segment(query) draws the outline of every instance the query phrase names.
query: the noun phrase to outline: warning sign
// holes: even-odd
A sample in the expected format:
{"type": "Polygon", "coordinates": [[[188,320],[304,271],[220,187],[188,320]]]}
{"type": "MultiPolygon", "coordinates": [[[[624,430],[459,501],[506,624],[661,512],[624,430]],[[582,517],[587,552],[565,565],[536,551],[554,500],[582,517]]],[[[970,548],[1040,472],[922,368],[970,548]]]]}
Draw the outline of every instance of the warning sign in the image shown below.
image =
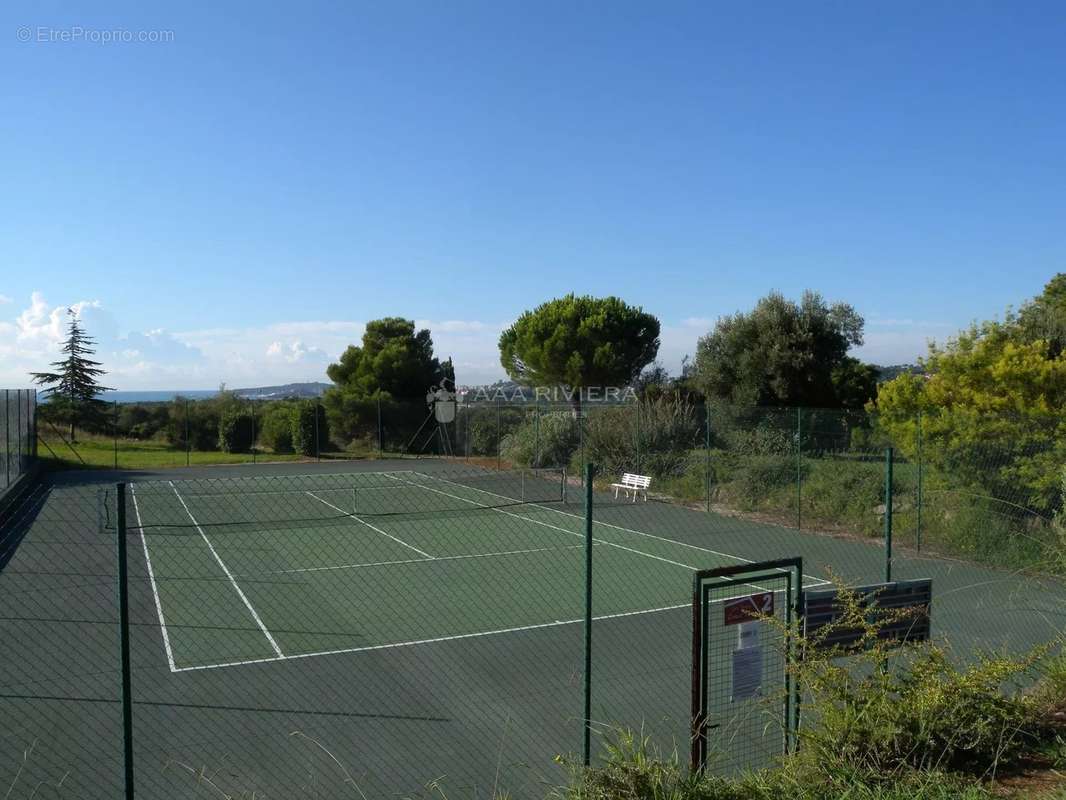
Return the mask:
{"type": "Polygon", "coordinates": [[[724,605],[724,625],[735,625],[757,620],[763,617],[774,615],[774,592],[763,592],[746,597],[728,600],[724,605]]]}
{"type": "Polygon", "coordinates": [[[763,678],[763,649],[759,646],[735,649],[732,654],[732,689],[731,698],[734,703],[760,696],[762,692],[763,678]]]}

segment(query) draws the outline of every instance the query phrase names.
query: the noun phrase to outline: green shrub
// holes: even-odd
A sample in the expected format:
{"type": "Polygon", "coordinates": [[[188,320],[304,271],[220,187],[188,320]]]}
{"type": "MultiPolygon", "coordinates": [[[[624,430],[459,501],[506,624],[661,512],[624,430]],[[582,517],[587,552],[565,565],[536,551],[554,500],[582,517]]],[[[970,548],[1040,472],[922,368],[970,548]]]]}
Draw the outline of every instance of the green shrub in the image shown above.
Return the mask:
{"type": "Polygon", "coordinates": [[[222,410],[219,422],[218,435],[219,448],[224,452],[235,453],[250,452],[255,436],[255,421],[250,411],[234,406],[222,410]]]}
{"type": "Polygon", "coordinates": [[[513,464],[532,467],[567,466],[579,444],[579,432],[573,415],[568,411],[533,412],[527,413],[523,422],[512,431],[504,436],[501,445],[503,457],[513,464]]]}
{"type": "Polygon", "coordinates": [[[266,405],[258,422],[259,426],[258,435],[259,443],[274,453],[281,454],[293,452],[293,441],[292,437],[294,414],[294,406],[287,402],[274,402],[266,405]]]}
{"type": "Polygon", "coordinates": [[[700,444],[700,421],[693,404],[681,396],[664,396],[651,400],[645,400],[635,404],[589,410],[584,421],[583,453],[576,454],[595,464],[601,474],[616,475],[625,472],[639,472],[659,479],[679,477],[685,473],[689,463],[691,451],[700,444]]]}
{"type": "MultiPolygon", "coordinates": [[[[883,517],[878,512],[883,512],[885,497],[884,464],[829,456],[822,458],[804,459],[805,472],[801,490],[803,517],[835,525],[846,525],[853,531],[873,535],[883,530],[883,517]]],[[[894,496],[901,494],[902,488],[897,483],[894,496]]],[[[897,502],[894,510],[901,511],[901,505],[897,502]]]]}
{"type": "Polygon", "coordinates": [[[792,666],[800,688],[810,700],[809,724],[801,728],[797,759],[808,768],[836,773],[855,769],[888,780],[905,770],[947,770],[983,775],[1020,766],[1028,753],[1049,735],[1038,704],[1019,687],[1035,678],[1035,667],[1046,654],[1047,647],[1016,657],[979,654],[965,667],[953,663],[939,646],[929,644],[898,648],[878,639],[880,627],[906,620],[906,609],[871,619],[858,596],[838,584],[842,605],[841,617],[817,635],[820,642],[830,641],[837,630],[857,630],[864,638],[858,653],[849,654],[837,648],[823,649],[794,630],[806,657],[792,666]]]}
{"type": "Polygon", "coordinates": [[[460,434],[463,443],[457,449],[466,454],[477,456],[496,456],[500,442],[499,433],[502,421],[497,418],[497,409],[492,406],[470,406],[462,411],[462,428],[460,434]]]}
{"type": "Polygon", "coordinates": [[[292,422],[292,444],[294,451],[302,455],[315,456],[328,449],[329,445],[329,426],[324,407],[320,403],[313,401],[302,401],[295,406],[292,422]]]}
{"type": "Polygon", "coordinates": [[[368,437],[376,439],[378,432],[380,404],[389,402],[388,397],[378,398],[376,394],[368,397],[357,396],[353,393],[329,389],[323,397],[323,402],[330,427],[340,442],[347,442],[368,437]]]}
{"type": "Polygon", "coordinates": [[[177,397],[171,404],[170,420],[166,432],[166,437],[169,443],[182,449],[188,448],[198,451],[218,450],[218,439],[220,410],[219,405],[212,400],[190,401],[177,397]]]}
{"type": "Polygon", "coordinates": [[[693,774],[681,760],[676,750],[664,755],[648,741],[627,729],[609,734],[604,744],[604,755],[592,769],[586,769],[575,762],[562,759],[572,775],[570,784],[555,795],[563,800],[782,800],[958,800],[992,800],[995,796],[991,790],[970,779],[942,771],[903,769],[890,776],[876,774],[860,769],[838,769],[834,763],[821,770],[813,767],[809,760],[785,759],[779,767],[727,777],[720,776],[709,770],[701,774],[693,774]]]}
{"type": "Polygon", "coordinates": [[[798,467],[794,457],[778,455],[754,455],[742,460],[736,471],[736,475],[732,487],[739,499],[751,509],[766,505],[767,498],[783,487],[788,487],[794,490],[798,476],[804,478],[808,469],[803,461],[798,467]]]}

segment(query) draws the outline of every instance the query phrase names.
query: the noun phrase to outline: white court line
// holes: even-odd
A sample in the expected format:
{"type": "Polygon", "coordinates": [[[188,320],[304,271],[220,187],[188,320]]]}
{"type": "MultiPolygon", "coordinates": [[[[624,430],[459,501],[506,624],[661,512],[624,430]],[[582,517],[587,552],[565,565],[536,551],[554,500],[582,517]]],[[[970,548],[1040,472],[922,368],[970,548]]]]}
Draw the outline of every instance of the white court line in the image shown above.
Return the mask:
{"type": "Polygon", "coordinates": [[[158,592],[154,571],[145,536],[145,531],[136,495],[135,489],[131,485],[130,489],[147,566],[147,570],[150,578],[150,583],[160,625],[165,652],[171,672],[176,672],[176,667],[162,608],[160,596],[158,592]]]}
{"type": "MultiPolygon", "coordinates": [[[[754,560],[677,540],[593,519],[594,524],[677,545],[750,564],[756,563],[754,560]]],[[[499,498],[513,500],[512,498],[483,489],[475,487],[469,487],[457,482],[426,473],[411,471],[411,473],[437,481],[480,492],[499,498]]],[[[584,517],[579,515],[535,503],[526,503],[526,505],[552,512],[583,521],[584,517]]],[[[810,578],[813,585],[825,585],[829,581],[810,575],[804,575],[800,578],[810,578]]],[[[391,473],[380,473],[387,476],[392,477],[391,473]]]]}
{"type": "MultiPolygon", "coordinates": [[[[272,657],[179,668],[177,672],[204,670],[303,659],[314,657],[409,647],[451,641],[476,638],[584,623],[584,617],[574,619],[563,620],[464,634],[451,635],[392,643],[296,654],[280,657],[272,657]]],[[[656,608],[594,616],[595,621],[649,614],[691,607],[691,602],[656,608]]]]}
{"type": "MultiPolygon", "coordinates": [[[[487,507],[472,500],[424,485],[407,482],[412,486],[436,493],[474,505],[480,508],[487,509],[527,522],[543,526],[582,539],[586,538],[583,534],[575,532],[538,520],[512,513],[498,507],[487,507]]],[[[693,571],[698,571],[697,567],[648,553],[594,537],[593,542],[613,547],[639,555],[693,571]]],[[[394,476],[393,479],[402,482],[400,478],[394,476]]]]}
{"type": "Polygon", "coordinates": [[[172,481],[170,481],[171,487],[219,565],[227,576],[230,582],[247,608],[260,629],[279,658],[285,657],[277,643],[248,599],[237,583],[232,574],[220,557],[196,519],[188,507],[172,481]]]}
{"type": "Polygon", "coordinates": [[[374,531],[415,552],[416,552],[430,560],[436,558],[428,553],[370,524],[356,515],[334,505],[314,494],[311,490],[304,492],[314,499],[339,512],[364,525],[374,531]]]}
{"type": "MultiPolygon", "coordinates": [[[[207,492],[203,493],[191,492],[186,492],[182,495],[187,499],[240,498],[259,496],[267,496],[274,497],[308,493],[309,491],[324,492],[350,492],[353,487],[361,492],[372,491],[390,491],[402,489],[402,486],[390,485],[376,485],[372,486],[332,486],[308,490],[302,489],[274,490],[258,490],[239,492],[207,492]]],[[[376,475],[385,475],[388,473],[369,473],[376,475]]]]}
{"type": "MultiPolygon", "coordinates": [[[[178,668],[177,672],[198,671],[297,660],[324,656],[403,648],[453,641],[478,638],[565,626],[584,623],[584,617],[462,634],[458,634],[398,642],[296,654],[280,657],[269,657],[178,668]]],[[[593,622],[632,617],[692,608],[692,602],[687,602],[654,608],[598,615],[593,616],[593,622]]],[[[746,597],[746,592],[719,598],[709,601],[711,605],[746,597]]]]}
{"type": "Polygon", "coordinates": [[[286,574],[342,570],[397,565],[424,563],[435,561],[445,561],[484,558],[582,548],[581,544],[562,547],[550,547],[461,555],[424,558],[347,564],[343,565],[291,569],[271,571],[263,574],[286,574]]]}

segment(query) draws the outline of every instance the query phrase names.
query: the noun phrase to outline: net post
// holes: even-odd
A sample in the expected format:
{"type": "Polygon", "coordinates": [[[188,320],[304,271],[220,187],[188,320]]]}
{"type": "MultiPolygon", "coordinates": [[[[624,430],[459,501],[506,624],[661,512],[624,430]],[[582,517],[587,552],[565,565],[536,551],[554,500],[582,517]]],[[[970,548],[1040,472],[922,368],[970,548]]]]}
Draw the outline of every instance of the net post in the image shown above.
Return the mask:
{"type": "Polygon", "coordinates": [[[892,503],[893,473],[893,448],[889,447],[885,449],[885,489],[884,512],[885,562],[885,582],[892,582],[893,539],[892,523],[893,511],[892,503]]]}
{"type": "Polygon", "coordinates": [[[585,485],[585,613],[584,636],[584,701],[583,762],[586,767],[590,766],[591,748],[591,707],[592,703],[591,684],[592,650],[592,606],[593,596],[592,592],[593,546],[593,479],[595,471],[594,465],[586,464],[584,469],[585,485]]]}
{"type": "Polygon", "coordinates": [[[120,624],[120,646],[122,694],[124,779],[124,800],[133,800],[134,794],[132,700],[131,681],[130,638],[126,512],[126,483],[117,483],[116,488],[116,513],[118,593],[120,624]]]}
{"type": "Polygon", "coordinates": [[[561,471],[562,478],[561,497],[563,504],[568,504],[568,478],[565,465],[561,471]]]}

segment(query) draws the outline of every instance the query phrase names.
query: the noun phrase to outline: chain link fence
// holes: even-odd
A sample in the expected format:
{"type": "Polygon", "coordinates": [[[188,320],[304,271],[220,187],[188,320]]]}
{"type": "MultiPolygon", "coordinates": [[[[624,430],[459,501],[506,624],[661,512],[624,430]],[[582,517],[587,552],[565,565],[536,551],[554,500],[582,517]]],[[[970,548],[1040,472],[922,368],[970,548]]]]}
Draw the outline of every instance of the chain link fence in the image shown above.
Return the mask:
{"type": "MultiPolygon", "coordinates": [[[[962,659],[983,648],[1021,653],[1060,634],[1066,626],[1066,590],[1053,557],[1062,463],[1056,439],[1030,420],[1025,443],[1005,422],[997,436],[968,437],[942,418],[887,422],[865,414],[800,409],[730,411],[666,400],[604,408],[468,405],[442,430],[412,405],[402,425],[381,421],[381,458],[358,463],[267,465],[150,475],[101,474],[92,485],[37,487],[10,509],[3,524],[0,605],[4,610],[0,703],[9,726],[0,743],[0,787],[11,796],[141,797],[337,797],[425,795],[541,797],[567,777],[555,755],[582,762],[587,732],[593,762],[617,730],[632,727],[664,751],[688,752],[691,715],[692,578],[698,571],[801,556],[804,588],[931,577],[934,635],[962,659]],[[385,443],[423,438],[433,459],[389,458],[385,443]],[[647,492],[622,484],[624,472],[651,477],[647,492]]],[[[709,763],[723,771],[767,765],[782,740],[780,707],[731,699],[735,633],[716,616],[711,708],[726,721],[708,741],[709,763]]],[[[737,595],[721,591],[716,609],[737,595]]]]}

